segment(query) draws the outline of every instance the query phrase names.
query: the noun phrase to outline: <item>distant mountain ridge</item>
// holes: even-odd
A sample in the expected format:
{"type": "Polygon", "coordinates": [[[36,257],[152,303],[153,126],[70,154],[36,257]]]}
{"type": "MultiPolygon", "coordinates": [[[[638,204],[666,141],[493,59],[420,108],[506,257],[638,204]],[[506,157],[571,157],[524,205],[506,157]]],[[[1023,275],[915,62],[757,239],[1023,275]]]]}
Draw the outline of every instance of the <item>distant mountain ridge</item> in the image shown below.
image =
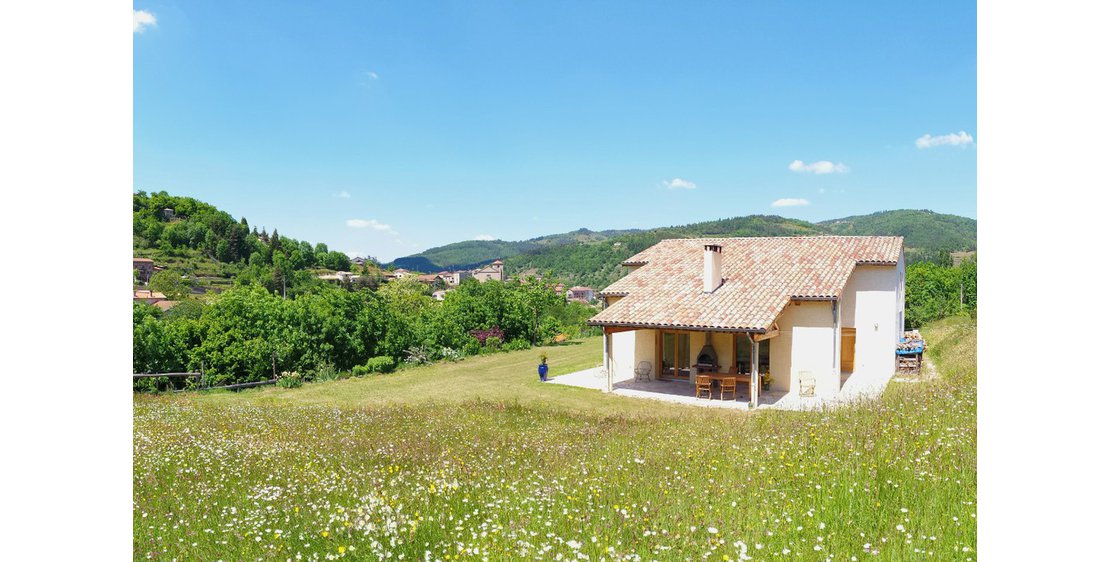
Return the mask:
{"type": "Polygon", "coordinates": [[[521,241],[487,240],[470,240],[453,243],[429,249],[420,253],[396,259],[384,265],[429,273],[445,270],[473,269],[489,263],[497,259],[503,259],[523,253],[537,251],[546,248],[579,243],[598,242],[638,231],[634,229],[595,231],[584,228],[569,232],[549,235],[521,241]]]}
{"type": "Polygon", "coordinates": [[[940,253],[975,251],[978,222],[974,219],[924,210],[892,210],[813,223],[771,215],[754,215],[643,230],[610,230],[598,232],[585,229],[518,242],[494,241],[465,241],[429,249],[416,255],[399,258],[386,265],[427,272],[478,267],[497,259],[503,259],[509,275],[533,271],[550,272],[572,283],[602,288],[624,275],[620,262],[665,238],[812,235],[895,235],[904,236],[908,257],[940,253]]]}
{"type": "Polygon", "coordinates": [[[926,210],[892,210],[819,222],[818,226],[826,230],[829,234],[848,235],[893,235],[904,236],[907,248],[926,250],[970,251],[976,250],[977,220],[956,215],[942,214],[926,210]]]}

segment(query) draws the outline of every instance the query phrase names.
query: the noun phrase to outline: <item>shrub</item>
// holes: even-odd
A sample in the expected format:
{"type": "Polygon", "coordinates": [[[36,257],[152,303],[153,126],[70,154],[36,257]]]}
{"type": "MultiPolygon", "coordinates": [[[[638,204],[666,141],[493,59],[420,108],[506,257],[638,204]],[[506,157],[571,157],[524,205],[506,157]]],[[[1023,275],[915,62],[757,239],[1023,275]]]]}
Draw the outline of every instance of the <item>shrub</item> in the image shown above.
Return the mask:
{"type": "Polygon", "coordinates": [[[314,380],[323,381],[335,380],[339,379],[339,372],[332,363],[324,363],[317,367],[314,376],[314,380]]]}
{"type": "Polygon", "coordinates": [[[502,346],[502,339],[490,336],[486,338],[484,344],[479,353],[482,354],[489,354],[499,352],[502,346]]]}
{"type": "Polygon", "coordinates": [[[370,373],[370,369],[365,365],[355,365],[352,370],[352,375],[357,377],[358,376],[362,376],[366,375],[370,373]]]}
{"type": "Polygon", "coordinates": [[[462,360],[464,356],[462,352],[445,346],[442,350],[441,354],[444,360],[455,362],[462,360]]]}
{"type": "Polygon", "coordinates": [[[531,346],[530,342],[524,338],[517,338],[507,343],[503,348],[504,350],[509,351],[525,350],[530,348],[531,346]]]}
{"type": "Polygon", "coordinates": [[[549,316],[544,318],[539,327],[539,336],[542,341],[548,342],[553,341],[555,337],[559,334],[562,329],[560,322],[554,317],[549,316]]]}
{"type": "Polygon", "coordinates": [[[276,385],[283,388],[296,388],[301,386],[303,382],[301,375],[295,371],[291,372],[287,371],[283,371],[277,380],[276,385]]]}
{"type": "Polygon", "coordinates": [[[366,367],[370,373],[388,373],[393,371],[396,365],[394,358],[390,356],[377,356],[369,359],[366,364],[366,367]]]}
{"type": "Polygon", "coordinates": [[[473,330],[469,332],[471,336],[475,337],[478,341],[479,345],[486,346],[490,339],[494,339],[498,340],[498,346],[504,339],[504,334],[500,327],[496,326],[486,330],[473,330]]]}
{"type": "Polygon", "coordinates": [[[422,346],[412,346],[405,350],[405,362],[414,365],[426,364],[432,361],[431,352],[426,347],[421,345],[422,346]]]}
{"type": "Polygon", "coordinates": [[[476,338],[472,337],[467,340],[462,349],[463,353],[467,355],[475,355],[479,354],[481,349],[481,344],[476,338]]]}

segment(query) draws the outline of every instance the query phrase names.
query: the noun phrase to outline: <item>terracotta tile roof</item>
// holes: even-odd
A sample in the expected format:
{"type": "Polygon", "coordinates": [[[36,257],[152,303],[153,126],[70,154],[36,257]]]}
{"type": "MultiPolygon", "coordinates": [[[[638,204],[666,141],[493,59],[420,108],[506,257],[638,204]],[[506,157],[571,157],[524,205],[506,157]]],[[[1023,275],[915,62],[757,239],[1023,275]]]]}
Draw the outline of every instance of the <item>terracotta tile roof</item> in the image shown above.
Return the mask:
{"type": "Polygon", "coordinates": [[[164,299],[166,298],[164,294],[160,292],[156,292],[149,290],[134,290],[134,299],[164,299]]]}
{"type": "Polygon", "coordinates": [[[133,261],[134,262],[153,263],[153,259],[135,257],[134,256],[133,261]]]}
{"type": "Polygon", "coordinates": [[[157,307],[164,311],[165,311],[177,305],[181,301],[164,300],[166,301],[159,301],[152,304],[157,307]]]}
{"type": "Polygon", "coordinates": [[[839,297],[856,264],[896,265],[902,253],[904,240],[900,237],[844,236],[673,239],[664,240],[626,260],[623,264],[640,266],[598,294],[623,297],[589,320],[590,325],[666,327],[744,331],[763,331],[769,328],[790,300],[831,300],[839,297]],[[721,270],[724,283],[711,293],[703,294],[704,248],[708,243],[723,246],[721,270]]]}

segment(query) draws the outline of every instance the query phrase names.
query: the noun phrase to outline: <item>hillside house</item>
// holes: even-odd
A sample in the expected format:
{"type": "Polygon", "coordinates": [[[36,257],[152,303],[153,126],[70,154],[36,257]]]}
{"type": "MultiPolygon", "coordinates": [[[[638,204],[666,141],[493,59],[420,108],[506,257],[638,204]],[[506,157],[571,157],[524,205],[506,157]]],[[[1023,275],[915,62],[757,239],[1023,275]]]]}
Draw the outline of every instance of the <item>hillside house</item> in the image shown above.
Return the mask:
{"type": "Polygon", "coordinates": [[[588,303],[594,300],[594,291],[592,288],[584,286],[576,286],[566,290],[566,297],[567,301],[576,301],[586,303],[588,303]]]}
{"type": "Polygon", "coordinates": [[[138,281],[144,284],[148,283],[154,272],[154,264],[153,260],[146,258],[133,257],[133,269],[138,271],[138,281]]]}
{"type": "Polygon", "coordinates": [[[473,270],[471,276],[482,282],[490,280],[505,281],[504,270],[504,263],[500,260],[496,260],[487,266],[486,266],[473,270]]]}
{"type": "Polygon", "coordinates": [[[340,284],[353,282],[358,280],[362,277],[347,271],[337,271],[333,274],[322,274],[317,276],[318,279],[335,284],[340,284]]]}
{"type": "Polygon", "coordinates": [[[587,323],[604,328],[603,367],[610,391],[614,383],[639,377],[691,381],[700,373],[734,373],[746,379],[748,402],[758,406],[761,377],[771,379],[769,391],[796,400],[837,398],[843,386],[854,378],[884,386],[896,369],[895,351],[904,323],[905,260],[902,237],[843,236],[675,239],[662,241],[622,263],[632,271],[599,293],[605,307],[587,323]]]}
{"type": "Polygon", "coordinates": [[[464,280],[473,276],[472,271],[463,271],[445,272],[441,274],[448,286],[455,287],[462,283],[464,280]]]}
{"type": "Polygon", "coordinates": [[[133,293],[133,300],[142,302],[148,304],[153,304],[167,300],[166,296],[162,293],[149,290],[135,290],[133,293]]]}

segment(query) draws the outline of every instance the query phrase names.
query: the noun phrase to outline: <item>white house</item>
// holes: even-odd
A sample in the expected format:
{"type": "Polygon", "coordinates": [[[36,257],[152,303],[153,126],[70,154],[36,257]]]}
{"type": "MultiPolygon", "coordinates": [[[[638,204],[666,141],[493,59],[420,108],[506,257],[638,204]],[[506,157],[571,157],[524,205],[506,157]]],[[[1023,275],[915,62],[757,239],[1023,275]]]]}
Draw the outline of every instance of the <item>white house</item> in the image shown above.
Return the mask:
{"type": "Polygon", "coordinates": [[[571,301],[589,302],[594,300],[594,291],[592,288],[583,286],[575,286],[566,290],[566,300],[571,301]]]}
{"type": "Polygon", "coordinates": [[[886,382],[896,369],[895,349],[903,329],[905,267],[902,237],[842,236],[680,239],[664,240],[622,263],[631,270],[628,275],[598,293],[605,308],[587,323],[604,328],[604,367],[610,384],[633,378],[637,368],[648,364],[651,378],[692,380],[698,372],[735,373],[750,379],[748,391],[752,404],[758,404],[759,378],[771,378],[770,390],[797,398],[835,398],[851,376],[886,382]]]}

